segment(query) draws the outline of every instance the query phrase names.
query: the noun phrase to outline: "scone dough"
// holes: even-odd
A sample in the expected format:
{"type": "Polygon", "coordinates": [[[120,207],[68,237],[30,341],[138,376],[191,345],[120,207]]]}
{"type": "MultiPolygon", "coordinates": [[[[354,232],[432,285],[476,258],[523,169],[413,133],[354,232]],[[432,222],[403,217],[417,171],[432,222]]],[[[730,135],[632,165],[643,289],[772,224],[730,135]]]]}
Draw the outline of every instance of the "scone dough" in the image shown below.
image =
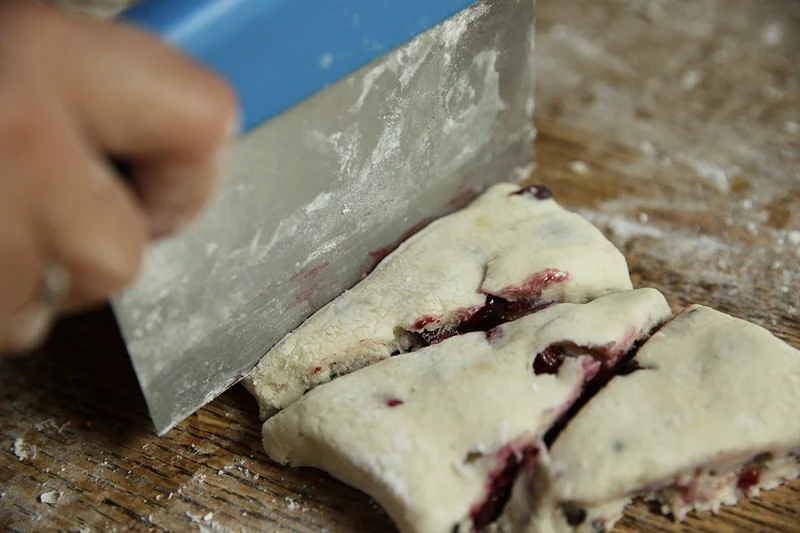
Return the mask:
{"type": "Polygon", "coordinates": [[[632,288],[627,265],[622,254],[589,221],[560,207],[546,188],[500,184],[489,189],[466,208],[438,220],[405,242],[358,285],[324,307],[272,348],[244,382],[260,403],[262,418],[300,398],[304,392],[333,378],[392,355],[411,350],[415,332],[442,337],[438,332],[450,332],[479,312],[490,294],[509,301],[524,301],[530,308],[548,302],[585,302],[602,295],[632,288]]]}
{"type": "Polygon", "coordinates": [[[546,458],[542,436],[578,397],[584,385],[603,366],[611,366],[638,341],[672,314],[663,296],[652,288],[610,294],[586,304],[558,304],[491,330],[455,336],[412,353],[399,355],[321,385],[266,421],[263,427],[263,444],[269,456],[278,463],[319,468],[375,497],[403,532],[445,533],[466,531],[497,519],[518,471],[546,458]],[[565,349],[559,361],[551,357],[554,345],[565,349]]]}
{"type": "Polygon", "coordinates": [[[595,531],[610,528],[616,518],[597,513],[593,508],[623,498],[610,507],[609,515],[619,514],[629,495],[639,495],[662,504],[663,511],[680,521],[690,510],[713,510],[797,476],[800,472],[800,353],[761,327],[696,304],[687,309],[648,340],[635,357],[641,370],[615,378],[579,412],[551,447],[552,496],[557,503],[537,518],[542,522],[562,525],[551,531],[595,531]],[[586,512],[574,514],[571,526],[566,523],[561,505],[586,512]]]}

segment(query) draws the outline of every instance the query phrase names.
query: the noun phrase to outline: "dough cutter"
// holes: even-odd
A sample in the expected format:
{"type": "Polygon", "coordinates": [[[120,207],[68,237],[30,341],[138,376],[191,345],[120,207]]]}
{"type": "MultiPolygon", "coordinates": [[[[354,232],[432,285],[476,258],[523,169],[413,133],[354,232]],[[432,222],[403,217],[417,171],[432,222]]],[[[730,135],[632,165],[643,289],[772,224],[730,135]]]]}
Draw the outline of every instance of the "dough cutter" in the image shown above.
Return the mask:
{"type": "Polygon", "coordinates": [[[234,145],[222,184],[204,215],[179,235],[154,244],[148,251],[140,280],[111,302],[156,430],[160,436],[241,379],[282,336],[359,280],[406,235],[433,219],[461,206],[491,183],[527,176],[532,161],[533,121],[533,51],[535,0],[195,0],[191,1],[145,0],[120,15],[121,21],[145,28],[227,78],[237,92],[244,112],[241,133],[234,145]]]}

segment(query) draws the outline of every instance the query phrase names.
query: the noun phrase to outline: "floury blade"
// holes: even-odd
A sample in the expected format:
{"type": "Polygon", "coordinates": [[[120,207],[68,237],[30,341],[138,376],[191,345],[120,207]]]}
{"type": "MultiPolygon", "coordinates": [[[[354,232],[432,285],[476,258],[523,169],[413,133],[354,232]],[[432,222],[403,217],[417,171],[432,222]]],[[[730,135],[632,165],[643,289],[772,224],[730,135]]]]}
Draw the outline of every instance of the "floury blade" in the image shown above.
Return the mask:
{"type": "Polygon", "coordinates": [[[458,207],[491,183],[512,179],[528,167],[532,158],[534,0],[482,0],[241,138],[233,149],[225,181],[208,212],[182,235],[152,247],[139,284],[116,299],[114,306],[158,434],[165,432],[239,380],[283,336],[319,308],[357,282],[407,231],[458,207]]]}

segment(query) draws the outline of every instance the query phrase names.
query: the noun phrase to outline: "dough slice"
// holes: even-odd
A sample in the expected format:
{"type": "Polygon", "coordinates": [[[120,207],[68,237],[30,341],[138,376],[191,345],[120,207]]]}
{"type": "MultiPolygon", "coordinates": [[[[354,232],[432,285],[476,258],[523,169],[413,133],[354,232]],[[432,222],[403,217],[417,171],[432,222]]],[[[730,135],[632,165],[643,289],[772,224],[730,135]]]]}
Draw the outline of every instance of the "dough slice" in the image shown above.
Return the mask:
{"type": "Polygon", "coordinates": [[[800,475],[800,353],[761,327],[696,304],[676,317],[645,343],[635,357],[637,372],[613,378],[571,421],[550,449],[553,502],[546,504],[530,531],[577,531],[597,533],[609,530],[633,495],[659,503],[662,511],[680,522],[691,510],[718,510],[721,505],[733,505],[743,497],[757,495],[760,490],[773,488],[800,475]]]}
{"type": "Polygon", "coordinates": [[[269,456],[278,463],[319,468],[373,496],[386,510],[402,532],[465,532],[492,523],[501,512],[518,473],[546,456],[542,437],[582,392],[583,386],[603,367],[612,367],[637,341],[672,314],[663,296],[652,288],[610,294],[587,304],[557,304],[489,331],[460,335],[408,354],[403,354],[367,367],[316,388],[263,424],[263,444],[269,456]]]}
{"type": "Polygon", "coordinates": [[[245,385],[258,399],[263,418],[298,399],[306,391],[335,377],[421,345],[437,342],[453,334],[486,329],[518,317],[549,302],[585,302],[602,295],[632,288],[624,256],[593,226],[583,218],[560,207],[546,188],[500,184],[491,188],[463,210],[437,220],[404,243],[376,267],[372,273],[351,290],[329,303],[276,345],[245,380],[245,385]]]}

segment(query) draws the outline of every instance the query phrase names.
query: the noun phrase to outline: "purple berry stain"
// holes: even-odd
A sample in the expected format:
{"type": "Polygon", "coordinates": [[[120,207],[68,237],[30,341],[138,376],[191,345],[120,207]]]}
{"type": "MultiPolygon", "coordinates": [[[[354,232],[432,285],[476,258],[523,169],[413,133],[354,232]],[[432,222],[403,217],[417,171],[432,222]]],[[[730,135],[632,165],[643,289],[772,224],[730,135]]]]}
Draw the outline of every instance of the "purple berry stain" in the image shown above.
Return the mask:
{"type": "Polygon", "coordinates": [[[563,362],[566,356],[566,352],[562,347],[555,345],[551,345],[535,356],[533,363],[533,370],[536,375],[543,374],[556,374],[563,362]]]}
{"type": "Polygon", "coordinates": [[[524,195],[529,196],[538,200],[544,200],[553,198],[553,194],[551,190],[545,186],[541,185],[529,185],[512,194],[517,195],[524,195]]]}
{"type": "Polygon", "coordinates": [[[760,480],[760,472],[754,468],[747,468],[740,473],[737,482],[737,486],[742,492],[747,493],[753,487],[759,484],[760,480]]]}
{"type": "Polygon", "coordinates": [[[480,531],[493,522],[499,517],[510,497],[515,481],[523,469],[537,459],[539,452],[538,446],[530,444],[518,449],[511,445],[502,448],[497,454],[497,464],[490,474],[486,485],[485,498],[471,508],[470,515],[473,525],[473,531],[480,531]]]}

